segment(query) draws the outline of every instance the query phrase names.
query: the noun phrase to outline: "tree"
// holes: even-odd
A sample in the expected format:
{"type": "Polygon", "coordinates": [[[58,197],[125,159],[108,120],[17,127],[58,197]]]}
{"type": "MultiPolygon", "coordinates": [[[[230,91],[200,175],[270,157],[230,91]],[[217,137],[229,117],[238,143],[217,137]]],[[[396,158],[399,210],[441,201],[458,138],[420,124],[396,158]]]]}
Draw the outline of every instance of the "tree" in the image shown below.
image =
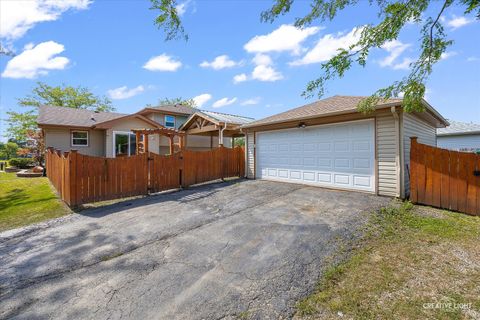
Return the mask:
{"type": "Polygon", "coordinates": [[[8,117],[6,120],[8,126],[6,130],[8,136],[12,138],[17,141],[25,141],[27,137],[27,132],[31,130],[35,130],[37,127],[36,121],[37,117],[35,110],[31,110],[23,113],[11,111],[7,112],[8,117]]]}
{"type": "Polygon", "coordinates": [[[106,97],[95,96],[88,88],[79,86],[80,87],[65,86],[67,85],[57,86],[50,86],[41,82],[37,82],[37,87],[32,89],[32,94],[24,98],[18,99],[19,104],[22,106],[38,107],[42,105],[47,105],[65,107],[80,109],[86,109],[103,112],[114,111],[111,101],[106,97]]]}
{"type": "Polygon", "coordinates": [[[18,146],[16,143],[10,142],[5,143],[7,144],[3,144],[3,146],[0,150],[0,158],[4,158],[7,160],[8,160],[13,157],[16,156],[18,150],[18,146]]]}
{"type": "MultiPolygon", "coordinates": [[[[413,22],[421,26],[420,37],[420,52],[418,58],[410,64],[410,74],[384,88],[379,89],[359,104],[358,109],[363,112],[371,111],[380,100],[399,96],[403,94],[403,103],[405,111],[423,111],[422,99],[425,93],[425,85],[433,70],[433,65],[440,60],[442,55],[453,42],[447,36],[442,24],[441,18],[446,12],[448,8],[456,4],[464,8],[464,15],[473,14],[480,20],[480,0],[443,0],[439,2],[431,0],[369,0],[370,5],[377,7],[380,22],[376,24],[369,24],[356,27],[360,38],[348,48],[339,48],[338,53],[329,60],[321,65],[321,75],[308,83],[302,95],[308,99],[316,94],[320,97],[324,94],[325,86],[327,82],[336,78],[340,78],[355,64],[365,66],[369,55],[372,49],[381,47],[390,41],[397,39],[400,32],[407,23],[413,22]],[[438,4],[439,8],[432,17],[426,10],[438,4]]],[[[310,0],[311,10],[305,16],[295,19],[295,26],[303,28],[317,21],[333,20],[344,8],[356,6],[361,1],[355,0],[310,0]]],[[[176,0],[153,0],[151,9],[161,11],[154,23],[165,30],[167,40],[182,37],[188,39],[176,9],[177,5],[176,0]]],[[[261,13],[261,22],[272,22],[289,12],[296,0],[274,0],[273,7],[261,13]]]]}
{"type": "Polygon", "coordinates": [[[35,109],[24,112],[7,111],[8,118],[4,121],[8,123],[7,134],[9,137],[21,142],[25,142],[27,138],[27,132],[37,129],[36,121],[37,117],[37,112],[36,108],[42,105],[46,105],[66,107],[78,109],[87,109],[95,111],[113,111],[114,109],[109,99],[105,97],[100,97],[95,95],[85,87],[75,87],[63,85],[61,86],[50,86],[42,82],[38,82],[36,87],[32,88],[32,93],[26,97],[18,99],[18,105],[25,107],[32,107],[35,109]]]}
{"type": "Polygon", "coordinates": [[[179,104],[192,107],[193,108],[197,107],[196,106],[196,104],[194,100],[192,99],[185,99],[181,97],[176,97],[178,98],[166,98],[159,100],[159,105],[174,105],[179,104]]]}

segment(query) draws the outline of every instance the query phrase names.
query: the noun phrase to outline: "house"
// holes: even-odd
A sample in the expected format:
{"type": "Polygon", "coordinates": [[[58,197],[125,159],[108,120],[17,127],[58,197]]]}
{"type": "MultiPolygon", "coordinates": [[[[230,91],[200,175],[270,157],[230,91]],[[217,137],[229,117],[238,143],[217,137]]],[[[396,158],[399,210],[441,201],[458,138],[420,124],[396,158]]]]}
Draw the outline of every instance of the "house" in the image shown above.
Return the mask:
{"type": "MultiPolygon", "coordinates": [[[[38,126],[43,130],[46,146],[65,151],[76,149],[81,154],[104,157],[113,157],[133,155],[136,151],[136,137],[132,130],[139,129],[147,129],[168,128],[174,130],[183,130],[183,126],[188,120],[188,125],[193,131],[187,129],[186,148],[199,151],[214,148],[222,144],[226,147],[232,147],[232,138],[241,136],[240,126],[254,119],[209,111],[202,111],[191,107],[180,105],[163,105],[155,107],[148,107],[132,114],[125,114],[110,112],[96,112],[88,110],[51,106],[40,106],[37,122],[38,126]],[[207,127],[202,126],[203,131],[194,126],[198,123],[211,125],[207,127]]],[[[168,138],[157,134],[148,135],[148,151],[160,154],[170,154],[170,142],[168,138]]],[[[178,138],[174,143],[179,144],[178,138]]]]}
{"type": "Polygon", "coordinates": [[[402,99],[390,99],[377,105],[374,112],[367,114],[357,113],[356,106],[365,97],[351,96],[335,96],[246,124],[241,128],[246,134],[246,163],[247,177],[314,185],[338,189],[362,191],[388,196],[405,197],[409,194],[409,173],[410,137],[417,136],[419,143],[436,146],[436,129],[447,126],[448,122],[431,106],[424,100],[425,112],[404,113],[402,109],[402,99]]]}
{"type": "Polygon", "coordinates": [[[480,152],[480,124],[472,123],[468,123],[456,121],[450,121],[450,125],[445,128],[441,128],[437,129],[437,146],[441,148],[460,151],[480,152]]]}

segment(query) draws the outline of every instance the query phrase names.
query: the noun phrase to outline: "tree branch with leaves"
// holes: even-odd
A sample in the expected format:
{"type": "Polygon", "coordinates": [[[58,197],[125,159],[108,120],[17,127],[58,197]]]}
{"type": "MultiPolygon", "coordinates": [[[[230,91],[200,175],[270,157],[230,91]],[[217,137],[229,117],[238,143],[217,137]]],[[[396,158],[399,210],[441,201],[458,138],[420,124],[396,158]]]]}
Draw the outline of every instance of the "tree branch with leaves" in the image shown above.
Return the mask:
{"type": "MultiPolygon", "coordinates": [[[[369,24],[356,27],[356,32],[360,33],[357,41],[348,48],[338,48],[338,53],[330,59],[321,65],[320,75],[316,79],[309,81],[302,94],[306,99],[314,96],[323,97],[328,82],[337,78],[342,78],[349,69],[355,64],[364,67],[367,63],[367,58],[373,49],[382,47],[389,42],[397,39],[400,33],[407,23],[413,22],[422,26],[420,32],[420,51],[417,59],[410,63],[410,74],[384,88],[381,88],[359,103],[358,110],[364,112],[372,111],[379,101],[403,95],[403,102],[404,110],[408,112],[417,111],[423,111],[423,98],[425,94],[427,80],[433,71],[433,67],[441,58],[453,41],[448,38],[440,19],[451,5],[457,5],[464,8],[464,15],[474,14],[476,19],[480,19],[480,0],[445,0],[441,2],[430,0],[369,0],[369,4],[377,8],[380,22],[376,24],[369,24]],[[433,4],[441,4],[440,8],[433,17],[427,15],[433,4]]],[[[316,22],[333,21],[343,9],[357,5],[362,1],[356,0],[310,0],[310,10],[305,16],[295,19],[294,25],[299,28],[304,28],[316,22]]],[[[188,39],[176,9],[176,0],[152,0],[152,9],[161,11],[154,24],[165,30],[167,40],[181,37],[188,39]]],[[[272,23],[280,17],[288,14],[293,5],[300,0],[274,0],[274,4],[260,15],[261,21],[272,23]]]]}

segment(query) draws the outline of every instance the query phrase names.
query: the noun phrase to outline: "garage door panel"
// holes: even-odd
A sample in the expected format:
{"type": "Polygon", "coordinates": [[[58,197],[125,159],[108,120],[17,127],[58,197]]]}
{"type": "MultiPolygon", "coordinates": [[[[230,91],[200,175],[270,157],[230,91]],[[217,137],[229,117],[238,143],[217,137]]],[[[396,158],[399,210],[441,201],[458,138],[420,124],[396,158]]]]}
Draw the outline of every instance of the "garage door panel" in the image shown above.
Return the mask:
{"type": "Polygon", "coordinates": [[[357,121],[335,125],[331,125],[276,131],[271,131],[257,134],[257,176],[261,178],[310,184],[348,189],[374,191],[375,187],[374,164],[374,121],[357,121]]]}

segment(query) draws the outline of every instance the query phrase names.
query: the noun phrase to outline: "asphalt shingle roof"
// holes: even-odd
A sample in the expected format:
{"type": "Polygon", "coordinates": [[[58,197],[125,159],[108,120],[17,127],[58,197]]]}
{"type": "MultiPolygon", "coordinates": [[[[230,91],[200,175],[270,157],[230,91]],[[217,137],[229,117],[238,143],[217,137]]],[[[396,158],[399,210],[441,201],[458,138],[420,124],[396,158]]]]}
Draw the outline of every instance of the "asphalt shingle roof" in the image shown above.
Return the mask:
{"type": "Polygon", "coordinates": [[[255,120],[253,118],[235,115],[216,112],[212,111],[202,110],[198,110],[199,112],[204,114],[220,122],[230,123],[235,124],[246,124],[251,122],[255,120]]]}
{"type": "MultiPolygon", "coordinates": [[[[354,112],[359,102],[367,97],[361,96],[341,96],[337,95],[335,96],[324,99],[299,107],[277,114],[249,123],[245,127],[250,127],[281,122],[318,116],[325,116],[331,114],[342,112],[354,112]]],[[[378,105],[382,105],[399,102],[400,103],[403,99],[390,99],[378,105]]]]}
{"type": "Polygon", "coordinates": [[[127,114],[108,112],[95,112],[90,110],[69,108],[68,107],[46,106],[41,106],[39,109],[39,114],[36,122],[40,125],[54,125],[61,126],[84,127],[91,127],[100,123],[116,119],[122,117],[127,116],[127,114]]]}
{"type": "Polygon", "coordinates": [[[175,113],[182,113],[186,115],[190,115],[198,111],[198,109],[188,106],[179,104],[176,104],[172,105],[164,105],[152,107],[147,107],[150,109],[156,109],[160,111],[170,112],[175,113]]]}
{"type": "Polygon", "coordinates": [[[450,124],[449,126],[445,128],[441,128],[437,129],[437,134],[438,136],[449,135],[470,134],[479,132],[478,133],[480,134],[480,124],[474,123],[472,122],[468,123],[456,121],[450,121],[449,120],[450,124]]]}

